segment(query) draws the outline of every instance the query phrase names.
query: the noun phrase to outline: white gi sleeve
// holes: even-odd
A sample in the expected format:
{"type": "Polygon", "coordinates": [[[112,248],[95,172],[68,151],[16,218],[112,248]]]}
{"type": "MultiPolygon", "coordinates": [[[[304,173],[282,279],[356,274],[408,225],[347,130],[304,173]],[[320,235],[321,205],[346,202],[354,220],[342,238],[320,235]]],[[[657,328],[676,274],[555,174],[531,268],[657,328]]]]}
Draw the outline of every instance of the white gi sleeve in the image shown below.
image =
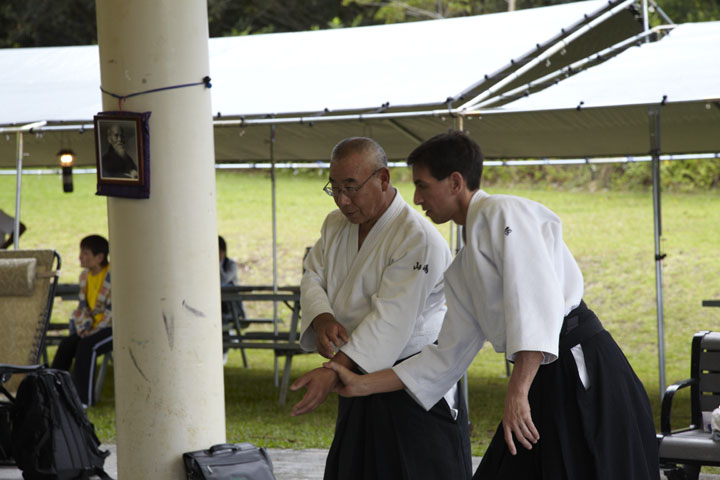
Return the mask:
{"type": "Polygon", "coordinates": [[[490,244],[495,263],[502,277],[503,303],[506,333],[506,356],[512,362],[518,351],[540,351],[544,354],[543,364],[552,363],[558,356],[558,340],[565,313],[565,303],[560,275],[556,270],[555,258],[563,253],[559,251],[563,246],[560,219],[541,205],[517,200],[506,201],[502,209],[495,209],[486,216],[491,239],[490,244]]]}
{"type": "Polygon", "coordinates": [[[313,351],[317,349],[315,331],[309,326],[320,313],[327,313],[334,314],[328,297],[324,261],[324,250],[325,232],[327,225],[327,219],[323,225],[321,237],[311,249],[304,261],[304,272],[301,282],[301,309],[302,313],[299,342],[304,351],[313,351]]]}
{"type": "MultiPolygon", "coordinates": [[[[394,371],[405,385],[408,392],[425,410],[431,409],[462,376],[482,347],[486,339],[472,313],[462,302],[471,300],[470,293],[462,277],[445,276],[445,292],[448,303],[448,310],[440,332],[437,345],[428,345],[417,355],[393,367],[394,371]]],[[[450,269],[459,268],[458,258],[450,269]]]]}
{"type": "MultiPolygon", "coordinates": [[[[392,253],[393,262],[384,269],[378,290],[371,298],[371,310],[354,330],[348,343],[340,348],[365,372],[372,372],[391,367],[402,355],[412,334],[424,333],[416,331],[418,322],[424,322],[423,315],[438,314],[440,322],[444,311],[442,289],[443,273],[450,260],[450,250],[440,235],[431,235],[422,229],[397,232],[402,239],[392,253]],[[440,304],[432,306],[432,301],[440,304]]],[[[429,321],[428,338],[422,344],[432,343],[436,337],[440,325],[429,321]]],[[[413,353],[421,350],[419,346],[413,353]]]]}

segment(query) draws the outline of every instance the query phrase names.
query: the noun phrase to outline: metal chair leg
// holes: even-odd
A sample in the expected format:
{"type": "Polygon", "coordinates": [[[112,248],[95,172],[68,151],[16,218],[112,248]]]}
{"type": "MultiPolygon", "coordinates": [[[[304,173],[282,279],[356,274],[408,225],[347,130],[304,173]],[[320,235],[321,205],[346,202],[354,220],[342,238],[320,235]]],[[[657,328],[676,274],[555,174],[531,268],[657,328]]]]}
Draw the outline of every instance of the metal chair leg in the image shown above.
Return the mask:
{"type": "Polygon", "coordinates": [[[94,391],[94,399],[96,403],[100,397],[102,390],[103,383],[106,375],[109,362],[112,360],[112,352],[108,352],[103,355],[103,360],[100,368],[98,372],[95,384],[94,391]]]}

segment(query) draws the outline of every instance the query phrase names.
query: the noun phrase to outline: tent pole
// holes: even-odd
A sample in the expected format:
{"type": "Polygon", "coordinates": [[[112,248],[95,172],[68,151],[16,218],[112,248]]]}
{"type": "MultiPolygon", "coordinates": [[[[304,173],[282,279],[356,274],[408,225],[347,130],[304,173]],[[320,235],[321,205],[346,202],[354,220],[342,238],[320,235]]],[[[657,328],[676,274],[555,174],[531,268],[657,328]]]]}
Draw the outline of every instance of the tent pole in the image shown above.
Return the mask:
{"type": "Polygon", "coordinates": [[[652,106],[649,110],[651,151],[652,159],[653,204],[654,214],[654,233],[656,276],[657,327],[658,340],[659,386],[661,400],[664,393],[666,384],[665,373],[664,313],[663,308],[663,288],[662,261],[666,254],[661,254],[661,237],[662,233],[661,214],[660,155],[660,106],[652,106]]]}
{"type": "MultiPolygon", "coordinates": [[[[643,30],[646,34],[647,33],[649,29],[648,5],[648,0],[644,0],[642,1],[643,19],[643,30]]],[[[645,42],[648,43],[649,41],[649,37],[645,37],[645,42]]]]}
{"type": "MultiPolygon", "coordinates": [[[[466,410],[469,420],[469,415],[470,411],[469,406],[469,389],[468,374],[466,369],[463,375],[462,380],[463,390],[462,388],[463,399],[465,403],[466,410]]],[[[455,225],[456,231],[456,235],[455,256],[459,252],[462,247],[463,238],[462,237],[461,225],[456,225],[451,220],[451,230],[455,225]]],[[[464,117],[459,113],[455,118],[456,130],[460,132],[464,132],[464,117]]]]}
{"type": "MultiPolygon", "coordinates": [[[[272,246],[273,268],[273,292],[276,296],[278,292],[277,267],[277,232],[276,209],[276,186],[275,163],[275,124],[270,124],[270,150],[271,170],[270,168],[271,184],[272,212],[272,246]]],[[[277,301],[273,300],[273,327],[274,335],[278,335],[278,308],[277,301]]],[[[279,387],[279,379],[278,356],[274,355],[274,383],[275,387],[279,387]]]]}
{"type": "Polygon", "coordinates": [[[19,130],[16,134],[17,154],[16,177],[15,214],[14,216],[13,239],[14,250],[18,250],[19,248],[20,217],[21,211],[21,190],[22,172],[23,150],[23,132],[19,130]]]}
{"type": "MultiPolygon", "coordinates": [[[[456,230],[455,255],[459,252],[463,245],[462,229],[462,225],[454,225],[454,223],[450,224],[455,226],[456,230]]],[[[460,132],[464,132],[464,117],[462,114],[458,114],[455,118],[456,130],[460,132]]]]}
{"type": "MultiPolygon", "coordinates": [[[[277,255],[277,211],[276,188],[275,149],[275,125],[271,125],[270,134],[270,147],[271,169],[272,221],[272,245],[273,267],[273,293],[278,294],[278,278],[277,255]]],[[[277,301],[273,301],[273,314],[274,332],[277,336],[278,330],[277,322],[278,320],[277,312],[278,308],[277,301]]]]}
{"type": "Polygon", "coordinates": [[[456,227],[455,223],[451,220],[450,222],[449,235],[449,244],[452,249],[453,244],[455,243],[454,238],[455,227],[456,227]]]}

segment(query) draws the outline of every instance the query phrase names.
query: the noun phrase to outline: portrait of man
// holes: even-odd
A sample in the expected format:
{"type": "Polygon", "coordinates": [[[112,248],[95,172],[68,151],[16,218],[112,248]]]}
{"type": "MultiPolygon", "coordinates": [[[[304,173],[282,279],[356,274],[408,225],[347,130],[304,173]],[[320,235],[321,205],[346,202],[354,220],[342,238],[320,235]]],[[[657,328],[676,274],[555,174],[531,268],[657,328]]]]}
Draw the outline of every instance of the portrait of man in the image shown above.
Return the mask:
{"type": "Polygon", "coordinates": [[[101,176],[105,178],[138,179],[138,165],[133,155],[137,150],[136,145],[136,141],[129,142],[127,139],[127,134],[121,123],[114,123],[108,126],[106,138],[107,142],[107,148],[103,150],[101,161],[101,176]]]}

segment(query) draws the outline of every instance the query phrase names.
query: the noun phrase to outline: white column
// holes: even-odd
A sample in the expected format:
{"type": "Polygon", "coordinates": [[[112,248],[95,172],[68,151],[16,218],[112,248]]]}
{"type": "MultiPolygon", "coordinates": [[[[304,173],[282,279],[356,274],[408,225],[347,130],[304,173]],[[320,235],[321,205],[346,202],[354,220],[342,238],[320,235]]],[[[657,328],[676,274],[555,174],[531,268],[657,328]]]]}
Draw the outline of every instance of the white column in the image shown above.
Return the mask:
{"type": "MultiPolygon", "coordinates": [[[[121,480],[185,478],[180,454],[225,441],[225,422],[220,315],[220,300],[214,158],[210,90],[201,85],[133,97],[124,102],[123,111],[150,112],[150,199],[107,198],[112,284],[115,389],[118,456],[118,475],[121,480]]],[[[209,72],[207,6],[205,0],[96,0],[102,88],[120,95],[181,84],[200,82],[209,72]]],[[[117,99],[103,94],[103,109],[118,110],[117,99]]]]}

